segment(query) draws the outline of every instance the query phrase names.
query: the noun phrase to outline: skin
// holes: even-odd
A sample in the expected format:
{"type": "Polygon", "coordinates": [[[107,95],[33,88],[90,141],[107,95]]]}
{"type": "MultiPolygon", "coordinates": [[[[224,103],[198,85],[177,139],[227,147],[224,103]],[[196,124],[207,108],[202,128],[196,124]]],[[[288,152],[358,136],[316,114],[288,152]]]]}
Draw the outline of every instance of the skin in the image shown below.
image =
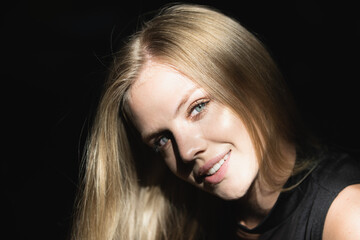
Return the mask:
{"type": "Polygon", "coordinates": [[[140,132],[145,143],[153,147],[158,148],[170,170],[180,178],[202,189],[212,193],[224,199],[231,200],[240,198],[245,195],[247,191],[255,180],[258,172],[258,165],[250,138],[241,120],[226,107],[211,99],[205,91],[197,86],[190,80],[172,68],[155,62],[149,62],[131,89],[129,102],[135,124],[140,132]],[[200,168],[213,158],[224,155],[231,151],[231,155],[228,161],[229,166],[224,179],[216,184],[208,184],[199,178],[200,168]]]}
{"type": "MultiPolygon", "coordinates": [[[[226,106],[217,102],[202,89],[185,76],[166,64],[152,61],[148,61],[129,92],[129,103],[134,123],[141,134],[144,142],[158,151],[172,172],[182,179],[225,200],[238,200],[239,223],[249,228],[257,226],[273,207],[280,193],[260,184],[258,177],[259,167],[252,142],[246,129],[240,118],[226,106]],[[227,154],[229,155],[221,177],[217,179],[216,183],[207,183],[199,174],[202,168],[215,159],[218,159],[227,154]]],[[[330,208],[325,221],[323,236],[323,240],[347,240],[360,239],[360,184],[346,187],[336,198],[330,208]]],[[[280,141],[283,154],[290,162],[294,163],[296,154],[294,146],[280,141]]],[[[284,184],[288,177],[283,179],[284,184]]]]}
{"type": "MultiPolygon", "coordinates": [[[[273,191],[260,184],[258,180],[259,165],[251,139],[241,119],[229,108],[212,99],[205,91],[189,79],[170,66],[149,60],[144,67],[138,78],[130,89],[129,96],[129,103],[134,123],[146,144],[157,149],[172,172],[182,179],[225,200],[239,200],[239,205],[251,210],[239,220],[242,224],[251,228],[257,225],[275,204],[280,191],[273,191]],[[204,181],[204,177],[199,177],[202,168],[218,157],[229,154],[229,158],[226,162],[223,173],[216,183],[211,183],[204,181]]],[[[293,147],[287,147],[283,154],[289,157],[289,161],[295,161],[295,151],[293,147]]]]}
{"type": "Polygon", "coordinates": [[[356,184],[347,187],[339,193],[331,205],[325,220],[323,235],[323,240],[355,240],[360,239],[360,184],[356,184]]]}

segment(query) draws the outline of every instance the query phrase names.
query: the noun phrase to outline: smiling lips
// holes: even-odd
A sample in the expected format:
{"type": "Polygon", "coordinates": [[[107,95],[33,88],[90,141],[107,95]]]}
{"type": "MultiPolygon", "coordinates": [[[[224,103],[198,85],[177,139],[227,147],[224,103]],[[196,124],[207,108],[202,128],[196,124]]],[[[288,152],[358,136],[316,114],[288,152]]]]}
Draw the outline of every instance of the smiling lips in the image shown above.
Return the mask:
{"type": "Polygon", "coordinates": [[[228,158],[229,156],[229,154],[230,153],[226,154],[224,158],[223,158],[212,167],[206,174],[208,176],[215,174],[220,168],[228,158]]]}
{"type": "Polygon", "coordinates": [[[219,171],[229,158],[231,151],[230,149],[230,151],[224,154],[222,154],[214,158],[207,162],[204,166],[199,169],[199,175],[205,177],[205,181],[212,183],[216,183],[219,181],[221,181],[224,176],[225,172],[226,171],[219,171]],[[215,176],[217,175],[222,175],[220,176],[215,176]]]}

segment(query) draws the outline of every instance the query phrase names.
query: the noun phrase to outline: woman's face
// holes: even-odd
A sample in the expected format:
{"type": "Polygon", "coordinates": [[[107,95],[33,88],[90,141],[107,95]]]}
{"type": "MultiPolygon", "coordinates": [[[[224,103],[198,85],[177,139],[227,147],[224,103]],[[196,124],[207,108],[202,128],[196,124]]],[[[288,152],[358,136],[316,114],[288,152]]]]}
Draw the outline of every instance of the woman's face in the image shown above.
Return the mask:
{"type": "Polygon", "coordinates": [[[247,131],[239,117],[227,107],[214,100],[201,88],[189,79],[169,66],[155,62],[148,62],[130,90],[129,97],[129,102],[135,125],[141,134],[143,141],[161,154],[171,171],[182,179],[202,189],[228,200],[241,198],[245,194],[257,177],[259,168],[252,142],[247,131]]]}

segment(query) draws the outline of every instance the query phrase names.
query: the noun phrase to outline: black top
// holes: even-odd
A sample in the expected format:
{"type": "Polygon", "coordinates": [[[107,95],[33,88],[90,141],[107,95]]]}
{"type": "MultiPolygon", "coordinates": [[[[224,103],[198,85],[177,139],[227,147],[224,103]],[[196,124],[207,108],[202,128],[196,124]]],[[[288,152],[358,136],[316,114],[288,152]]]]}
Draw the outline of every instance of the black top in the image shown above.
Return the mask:
{"type": "MultiPolygon", "coordinates": [[[[323,157],[319,164],[305,180],[298,186],[290,191],[282,192],[273,208],[267,217],[256,227],[252,229],[248,229],[241,225],[238,226],[239,230],[247,233],[260,235],[260,240],[311,240],[321,240],[326,215],[331,204],[341,190],[350,185],[360,183],[360,162],[355,160],[344,154],[334,154],[331,156],[323,157]]],[[[303,178],[305,174],[300,174],[290,178],[285,185],[285,188],[293,185],[303,178]]]]}

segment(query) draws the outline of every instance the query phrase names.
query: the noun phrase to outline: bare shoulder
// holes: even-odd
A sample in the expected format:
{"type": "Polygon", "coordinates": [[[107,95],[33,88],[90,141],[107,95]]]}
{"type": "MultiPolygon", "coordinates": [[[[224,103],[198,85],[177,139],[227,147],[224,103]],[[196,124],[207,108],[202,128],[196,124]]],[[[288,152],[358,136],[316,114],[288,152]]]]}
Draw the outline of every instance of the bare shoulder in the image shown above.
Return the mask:
{"type": "Polygon", "coordinates": [[[325,221],[323,235],[323,240],[356,240],[360,239],[360,184],[354,184],[356,185],[351,185],[342,190],[332,203],[327,214],[325,221]]]}

